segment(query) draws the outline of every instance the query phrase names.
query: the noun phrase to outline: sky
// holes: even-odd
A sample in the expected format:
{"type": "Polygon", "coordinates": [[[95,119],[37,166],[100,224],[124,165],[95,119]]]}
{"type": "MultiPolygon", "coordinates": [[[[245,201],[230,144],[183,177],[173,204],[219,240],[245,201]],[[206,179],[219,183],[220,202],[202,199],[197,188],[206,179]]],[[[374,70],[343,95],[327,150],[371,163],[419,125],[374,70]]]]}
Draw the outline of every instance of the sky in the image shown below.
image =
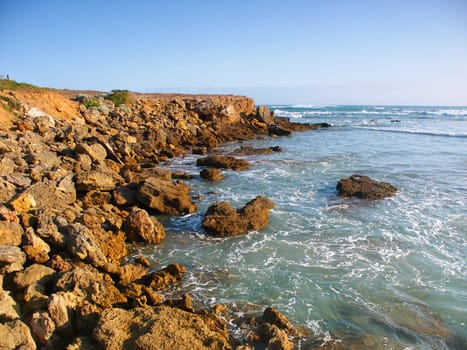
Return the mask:
{"type": "Polygon", "coordinates": [[[264,104],[376,104],[421,105],[467,105],[467,0],[238,0],[234,1],[184,0],[81,1],[29,0],[0,0],[0,75],[42,86],[58,88],[102,90],[121,89],[143,92],[223,93],[249,95],[264,104]]]}

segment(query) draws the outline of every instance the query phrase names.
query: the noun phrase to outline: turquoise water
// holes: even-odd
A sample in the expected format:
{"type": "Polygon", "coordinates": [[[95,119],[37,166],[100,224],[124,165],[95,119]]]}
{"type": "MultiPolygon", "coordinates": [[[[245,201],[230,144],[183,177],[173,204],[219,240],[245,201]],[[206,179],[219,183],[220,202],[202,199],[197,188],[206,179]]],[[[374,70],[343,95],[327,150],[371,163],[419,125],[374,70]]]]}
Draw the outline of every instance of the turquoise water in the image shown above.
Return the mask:
{"type": "MultiPolygon", "coordinates": [[[[159,217],[167,229],[167,238],[160,246],[143,248],[139,251],[161,265],[176,262],[187,266],[183,288],[205,304],[225,303],[240,311],[260,311],[267,306],[275,306],[311,335],[332,341],[364,339],[369,349],[467,349],[467,108],[441,107],[316,106],[270,106],[277,116],[285,116],[300,122],[330,122],[334,128],[296,133],[291,137],[262,139],[244,143],[257,147],[281,146],[284,152],[264,156],[244,157],[253,164],[250,170],[241,172],[225,171],[226,179],[219,183],[204,182],[198,177],[189,182],[194,192],[203,196],[196,214],[179,218],[159,217]],[[275,201],[268,228],[232,239],[213,239],[204,235],[201,220],[208,206],[215,201],[226,200],[238,208],[261,193],[275,201]],[[375,202],[338,198],[334,189],[338,180],[356,173],[391,183],[400,189],[395,197],[375,202]]],[[[173,161],[170,167],[198,174],[195,155],[173,161]]],[[[227,152],[239,146],[233,143],[222,147],[227,152]]]]}

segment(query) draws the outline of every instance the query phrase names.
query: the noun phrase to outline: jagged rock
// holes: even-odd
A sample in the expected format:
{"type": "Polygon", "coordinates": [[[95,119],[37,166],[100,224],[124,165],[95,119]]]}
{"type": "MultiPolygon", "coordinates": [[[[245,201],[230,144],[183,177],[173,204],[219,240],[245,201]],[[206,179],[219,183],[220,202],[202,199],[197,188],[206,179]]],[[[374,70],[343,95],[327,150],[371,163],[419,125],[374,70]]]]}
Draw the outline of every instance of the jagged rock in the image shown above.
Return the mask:
{"type": "Polygon", "coordinates": [[[33,264],[25,269],[24,271],[18,272],[14,278],[14,281],[17,289],[23,289],[29,286],[37,283],[45,285],[51,282],[54,278],[56,274],[55,270],[51,268],[41,264],[33,264]]]}
{"type": "Polygon", "coordinates": [[[269,307],[264,310],[262,318],[263,322],[265,322],[277,326],[278,328],[286,330],[289,334],[295,333],[295,331],[292,325],[288,319],[281,313],[276,309],[272,307],[269,307]]]}
{"type": "Polygon", "coordinates": [[[246,160],[236,158],[231,156],[226,156],[215,155],[202,158],[197,158],[197,166],[206,166],[216,168],[221,168],[237,170],[244,170],[249,169],[250,165],[246,160]]]}
{"type": "Polygon", "coordinates": [[[65,237],[63,233],[59,232],[58,228],[54,221],[54,220],[59,219],[56,212],[49,210],[44,210],[39,212],[37,216],[38,221],[37,224],[36,234],[44,240],[49,244],[55,246],[59,248],[65,248],[65,237]]]}
{"type": "Polygon", "coordinates": [[[275,124],[270,124],[268,127],[268,131],[270,135],[277,136],[290,136],[292,133],[293,132],[289,129],[279,125],[275,124]]]}
{"type": "Polygon", "coordinates": [[[37,310],[45,309],[47,307],[48,297],[46,294],[46,289],[43,284],[39,283],[33,283],[25,288],[23,295],[23,298],[25,303],[22,308],[23,314],[29,314],[37,310]]]}
{"type": "Polygon", "coordinates": [[[14,222],[0,221],[0,245],[4,245],[19,246],[21,243],[23,230],[20,224],[14,222]]]}
{"type": "Polygon", "coordinates": [[[13,199],[10,203],[11,208],[16,211],[21,213],[25,213],[33,209],[37,206],[37,203],[34,197],[29,193],[25,193],[23,192],[13,199]]]}
{"type": "Polygon", "coordinates": [[[150,287],[155,289],[160,290],[166,289],[167,287],[176,283],[182,279],[186,268],[182,265],[176,264],[171,264],[166,267],[158,271],[152,273],[149,277],[149,281],[148,283],[150,287]]]}
{"type": "Polygon", "coordinates": [[[112,193],[114,203],[118,206],[132,206],[136,205],[137,201],[136,196],[137,198],[137,190],[134,186],[128,185],[124,186],[118,186],[112,193]]]}
{"type": "Polygon", "coordinates": [[[159,244],[165,237],[165,231],[163,226],[156,219],[152,219],[144,209],[133,207],[130,213],[125,222],[124,227],[128,237],[129,241],[136,241],[141,240],[149,244],[159,244]]]}
{"type": "Polygon", "coordinates": [[[97,267],[103,267],[108,261],[98,241],[91,231],[84,225],[77,223],[68,226],[66,241],[66,246],[69,252],[74,256],[82,260],[88,261],[97,267]]]}
{"type": "Polygon", "coordinates": [[[215,327],[220,321],[209,315],[204,317],[175,308],[164,306],[159,306],[152,308],[135,308],[131,310],[126,310],[114,308],[106,310],[101,314],[100,319],[94,331],[94,336],[105,349],[120,349],[124,348],[133,349],[188,349],[197,350],[212,349],[227,350],[231,349],[228,336],[225,328],[215,327]]]}
{"type": "Polygon", "coordinates": [[[28,155],[27,159],[30,164],[39,163],[45,164],[46,168],[60,167],[61,161],[59,157],[58,158],[55,152],[47,151],[43,151],[35,152],[28,155]]]}
{"type": "Polygon", "coordinates": [[[0,245],[0,273],[4,274],[22,270],[23,269],[23,265],[26,261],[26,256],[24,252],[18,247],[5,245],[0,245]]]}
{"type": "Polygon", "coordinates": [[[257,333],[259,337],[259,342],[264,344],[266,347],[266,349],[276,350],[293,350],[294,346],[293,342],[289,340],[288,336],[286,332],[275,325],[273,325],[266,323],[262,323],[257,329],[257,333]]]}
{"type": "Polygon", "coordinates": [[[78,143],[75,148],[75,152],[79,154],[84,154],[90,157],[93,162],[98,163],[103,163],[105,158],[107,157],[107,152],[105,148],[100,144],[99,143],[95,143],[90,145],[85,143],[78,143]]]}
{"type": "Polygon", "coordinates": [[[174,182],[151,177],[139,183],[137,198],[142,204],[151,209],[155,209],[161,213],[171,215],[180,215],[194,212],[196,208],[196,204],[191,199],[189,195],[190,187],[181,181],[174,182]]]}
{"type": "Polygon", "coordinates": [[[0,349],[11,350],[17,349],[26,350],[36,350],[36,345],[32,337],[29,327],[20,320],[15,320],[10,322],[0,323],[0,349]]]}
{"type": "Polygon", "coordinates": [[[4,176],[12,174],[14,171],[16,166],[14,161],[8,158],[4,158],[0,160],[0,176],[4,176]]]}
{"type": "Polygon", "coordinates": [[[30,227],[26,229],[24,236],[23,245],[22,247],[27,256],[29,260],[35,261],[37,263],[43,263],[50,259],[49,258],[48,254],[50,251],[50,246],[41,238],[35,234],[33,229],[30,227]]]}
{"type": "Polygon", "coordinates": [[[116,182],[114,178],[111,174],[95,171],[80,173],[75,176],[75,182],[77,191],[88,191],[92,190],[105,191],[113,191],[116,187],[116,182]]]}
{"type": "Polygon", "coordinates": [[[261,196],[260,195],[245,205],[242,209],[236,210],[227,202],[217,202],[210,206],[207,211],[202,224],[208,235],[219,237],[229,237],[234,236],[252,231],[261,230],[267,226],[269,219],[269,210],[274,207],[274,203],[270,200],[261,196]]]}
{"type": "Polygon", "coordinates": [[[78,302],[77,301],[78,296],[73,293],[68,293],[60,292],[51,294],[48,300],[47,310],[48,310],[50,316],[54,322],[57,331],[61,334],[66,336],[70,336],[73,332],[73,328],[74,314],[73,310],[77,307],[78,302]]]}
{"type": "Polygon", "coordinates": [[[136,280],[140,280],[140,279],[145,276],[149,274],[149,270],[142,266],[138,264],[137,265],[129,264],[124,264],[126,265],[122,266],[118,272],[120,278],[120,282],[123,283],[127,283],[132,282],[136,280]]]}
{"type": "Polygon", "coordinates": [[[380,182],[373,180],[368,177],[360,175],[353,175],[348,178],[340,180],[337,185],[336,188],[340,196],[349,197],[356,197],[366,199],[374,200],[392,196],[397,192],[397,188],[390,184],[385,182],[380,182]]]}
{"type": "Polygon", "coordinates": [[[48,313],[48,312],[44,311],[36,312],[32,314],[29,322],[29,326],[33,335],[38,342],[42,345],[46,345],[53,335],[55,331],[55,324],[48,313]]]}
{"type": "Polygon", "coordinates": [[[260,121],[268,125],[274,123],[273,111],[272,113],[267,106],[261,105],[262,106],[258,106],[256,110],[256,118],[260,121]]]}
{"type": "Polygon", "coordinates": [[[5,291],[0,288],[0,322],[4,322],[7,320],[14,320],[20,318],[20,308],[17,302],[10,296],[9,292],[5,291]]]}
{"type": "Polygon", "coordinates": [[[82,198],[83,208],[96,207],[94,206],[101,207],[105,205],[105,204],[109,204],[111,201],[112,197],[111,193],[99,191],[92,190],[88,192],[87,192],[85,196],[82,198]]]}
{"type": "Polygon", "coordinates": [[[205,168],[207,169],[203,169],[200,173],[201,178],[212,181],[220,181],[224,179],[224,177],[221,173],[220,169],[216,168],[205,168]]]}

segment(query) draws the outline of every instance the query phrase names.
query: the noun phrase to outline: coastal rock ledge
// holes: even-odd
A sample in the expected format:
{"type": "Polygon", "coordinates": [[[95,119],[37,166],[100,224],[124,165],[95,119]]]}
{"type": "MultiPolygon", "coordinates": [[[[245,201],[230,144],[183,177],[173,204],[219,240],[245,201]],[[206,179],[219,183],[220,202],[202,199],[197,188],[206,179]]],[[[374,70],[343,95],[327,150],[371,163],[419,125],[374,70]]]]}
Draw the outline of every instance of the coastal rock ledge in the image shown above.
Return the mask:
{"type": "Polygon", "coordinates": [[[258,196],[249,202],[242,208],[238,210],[234,208],[227,202],[217,202],[210,206],[207,211],[202,224],[208,235],[219,237],[231,237],[252,231],[260,230],[266,227],[269,221],[269,210],[274,207],[274,203],[266,197],[258,196]]]}
{"type": "Polygon", "coordinates": [[[397,188],[390,184],[385,182],[379,182],[370,178],[366,176],[358,175],[353,175],[348,178],[342,179],[338,182],[336,188],[340,196],[345,197],[356,197],[364,199],[374,200],[381,199],[388,197],[394,196],[397,191],[397,188]]]}

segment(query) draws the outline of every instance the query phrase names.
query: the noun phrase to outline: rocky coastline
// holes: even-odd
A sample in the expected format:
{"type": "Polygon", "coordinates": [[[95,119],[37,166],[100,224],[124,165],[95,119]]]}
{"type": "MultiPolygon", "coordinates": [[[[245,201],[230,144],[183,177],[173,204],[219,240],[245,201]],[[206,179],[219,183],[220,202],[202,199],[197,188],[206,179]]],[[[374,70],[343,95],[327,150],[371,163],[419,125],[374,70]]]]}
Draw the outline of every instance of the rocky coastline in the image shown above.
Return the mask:
{"type": "MultiPolygon", "coordinates": [[[[288,136],[297,131],[329,127],[325,124],[313,125],[295,124],[286,119],[275,118],[266,106],[256,106],[253,99],[241,96],[221,95],[138,94],[125,91],[102,93],[28,88],[24,89],[0,90],[0,174],[2,178],[0,189],[0,349],[256,349],[292,349],[301,335],[280,312],[272,307],[266,309],[262,315],[248,315],[235,321],[247,330],[242,340],[233,336],[228,327],[233,317],[227,306],[219,305],[209,310],[193,308],[190,295],[174,300],[165,300],[163,290],[176,287],[184,275],[185,267],[176,262],[158,270],[144,256],[133,262],[125,261],[128,243],[139,242],[143,244],[158,244],[165,239],[164,226],[156,220],[158,214],[177,216],[197,211],[197,200],[192,198],[188,174],[168,172],[157,165],[190,152],[201,155],[198,161],[202,178],[215,181],[222,181],[221,169],[245,170],[251,165],[233,155],[215,155],[213,150],[223,142],[264,137],[288,136]]],[[[213,203],[206,214],[203,224],[208,234],[220,237],[229,237],[265,227],[268,221],[268,211],[275,205],[269,199],[259,196],[240,209],[234,209],[227,202],[213,203]]],[[[279,148],[263,149],[239,148],[237,155],[281,152],[279,148]]]]}

